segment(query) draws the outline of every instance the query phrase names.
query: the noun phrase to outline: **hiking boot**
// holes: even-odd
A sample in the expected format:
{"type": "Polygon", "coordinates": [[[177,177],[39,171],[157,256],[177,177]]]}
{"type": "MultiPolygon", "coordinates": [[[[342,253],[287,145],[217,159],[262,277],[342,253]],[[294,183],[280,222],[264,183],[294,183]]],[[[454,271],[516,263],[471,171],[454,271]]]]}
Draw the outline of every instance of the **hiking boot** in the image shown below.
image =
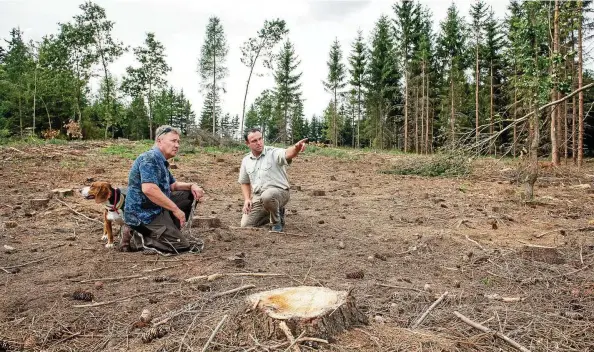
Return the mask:
{"type": "Polygon", "coordinates": [[[283,232],[283,226],[282,222],[280,222],[273,225],[271,231],[276,232],[283,232]]]}
{"type": "Polygon", "coordinates": [[[132,231],[133,231],[129,226],[125,225],[123,225],[121,240],[120,242],[119,249],[122,252],[129,252],[131,251],[130,246],[130,242],[132,238],[132,231]]]}
{"type": "Polygon", "coordinates": [[[280,221],[282,226],[284,227],[285,225],[285,209],[286,208],[282,207],[279,209],[280,221]]]}

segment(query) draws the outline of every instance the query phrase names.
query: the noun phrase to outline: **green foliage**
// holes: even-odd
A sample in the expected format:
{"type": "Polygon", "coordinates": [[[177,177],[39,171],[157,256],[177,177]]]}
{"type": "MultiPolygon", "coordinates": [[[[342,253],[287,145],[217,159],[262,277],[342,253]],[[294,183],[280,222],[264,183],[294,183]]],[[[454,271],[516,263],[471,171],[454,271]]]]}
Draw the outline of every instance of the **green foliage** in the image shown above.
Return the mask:
{"type": "Polygon", "coordinates": [[[201,79],[202,89],[207,92],[207,96],[201,118],[201,125],[207,126],[205,119],[210,118],[210,126],[213,135],[217,134],[217,126],[220,126],[222,115],[219,106],[220,100],[220,92],[224,91],[221,81],[227,76],[226,57],[229,49],[222,24],[218,17],[214,16],[210,17],[206,29],[206,38],[201,49],[201,56],[199,62],[199,72],[201,79]]]}
{"type": "Polygon", "coordinates": [[[450,177],[465,176],[469,174],[471,170],[471,160],[468,155],[460,152],[443,152],[435,155],[423,160],[417,158],[405,160],[402,164],[396,165],[393,169],[380,171],[386,174],[409,175],[415,175],[429,177],[450,177]]]}
{"type": "Polygon", "coordinates": [[[275,74],[274,75],[276,86],[274,93],[276,100],[276,106],[275,121],[274,125],[269,127],[269,133],[276,129],[278,134],[275,137],[281,140],[285,143],[288,143],[290,135],[290,111],[293,106],[300,98],[300,91],[301,85],[300,80],[302,72],[297,73],[296,71],[301,62],[295,52],[293,44],[288,39],[278,55],[275,74]]]}
{"type": "Polygon", "coordinates": [[[150,149],[153,145],[155,141],[149,140],[144,140],[142,141],[138,141],[132,144],[113,144],[107,147],[101,149],[101,153],[108,155],[112,155],[124,158],[133,160],[137,158],[140,154],[150,149]]]}
{"type": "Polygon", "coordinates": [[[335,158],[333,159],[338,159],[357,160],[358,156],[349,151],[344,149],[334,148],[325,148],[311,145],[306,147],[306,153],[309,153],[321,156],[335,158]]]}

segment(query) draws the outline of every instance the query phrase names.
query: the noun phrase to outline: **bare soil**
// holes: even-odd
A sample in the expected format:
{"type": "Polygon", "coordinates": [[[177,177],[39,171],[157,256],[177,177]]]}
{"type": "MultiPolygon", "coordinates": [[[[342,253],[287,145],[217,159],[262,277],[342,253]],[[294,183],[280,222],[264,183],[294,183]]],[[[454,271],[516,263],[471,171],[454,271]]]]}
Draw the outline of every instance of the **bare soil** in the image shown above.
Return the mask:
{"type": "MultiPolygon", "coordinates": [[[[352,151],[332,157],[306,151],[288,169],[292,187],[287,213],[285,234],[270,233],[267,228],[259,230],[238,229],[243,201],[237,179],[242,153],[207,153],[196,147],[196,153],[181,156],[173,173],[178,180],[199,182],[206,190],[205,201],[199,205],[196,216],[220,218],[220,228],[191,228],[192,233],[206,242],[203,253],[166,257],[106,249],[102,241],[101,206],[82,198],[76,191],[93,180],[109,181],[118,186],[125,185],[132,159],[106,154],[105,148],[116,143],[90,142],[0,149],[0,348],[52,351],[200,351],[216,326],[225,314],[230,316],[208,347],[212,351],[283,350],[289,347],[285,339],[262,339],[237,329],[235,322],[247,293],[300,285],[323,286],[337,290],[351,290],[359,308],[368,316],[371,323],[336,336],[327,344],[310,344],[301,350],[376,351],[514,351],[510,345],[459,320],[454,311],[507,336],[532,351],[594,351],[594,258],[593,191],[590,187],[594,168],[588,161],[580,172],[572,166],[542,169],[534,202],[522,201],[522,190],[513,180],[514,162],[484,159],[474,162],[472,175],[462,178],[428,178],[384,174],[379,172],[420,157],[352,151]],[[211,281],[185,282],[187,278],[218,273],[277,273],[285,276],[223,276],[211,281]],[[149,309],[155,322],[171,316],[156,336],[147,336],[151,326],[139,322],[142,310],[149,309]],[[445,290],[448,294],[416,329],[411,326],[445,290]],[[75,193],[62,199],[50,191],[57,188],[74,188],[75,193]],[[255,285],[250,289],[221,297],[217,294],[244,285],[255,285]],[[95,303],[108,303],[88,308],[75,306],[95,303]],[[50,198],[47,204],[30,200],[50,198]]],[[[133,142],[117,142],[121,146],[133,148],[133,142]]]]}

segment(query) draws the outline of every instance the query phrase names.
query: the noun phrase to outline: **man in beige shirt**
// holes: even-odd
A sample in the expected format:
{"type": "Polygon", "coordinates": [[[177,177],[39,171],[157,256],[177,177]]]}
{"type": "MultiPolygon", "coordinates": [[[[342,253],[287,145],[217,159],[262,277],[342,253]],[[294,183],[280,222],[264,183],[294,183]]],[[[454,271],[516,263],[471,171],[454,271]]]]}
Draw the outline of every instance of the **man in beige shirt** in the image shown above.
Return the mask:
{"type": "Polygon", "coordinates": [[[257,127],[247,131],[244,137],[247,145],[251,152],[243,158],[240,169],[239,178],[244,199],[243,214],[241,221],[241,227],[256,227],[264,225],[269,222],[273,225],[271,230],[282,233],[284,225],[284,209],[290,198],[289,190],[290,186],[287,176],[286,168],[299,153],[305,150],[305,145],[307,138],[286,149],[273,147],[264,145],[261,131],[257,127]]]}

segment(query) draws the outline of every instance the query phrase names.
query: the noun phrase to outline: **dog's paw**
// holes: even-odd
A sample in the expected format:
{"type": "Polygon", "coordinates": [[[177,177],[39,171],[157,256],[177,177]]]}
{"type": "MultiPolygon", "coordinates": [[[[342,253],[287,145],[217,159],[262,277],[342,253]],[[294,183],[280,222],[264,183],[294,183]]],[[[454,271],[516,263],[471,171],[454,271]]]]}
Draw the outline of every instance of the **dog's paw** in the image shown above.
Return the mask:
{"type": "Polygon", "coordinates": [[[102,236],[101,240],[104,241],[108,239],[108,237],[106,234],[102,236]]]}
{"type": "Polygon", "coordinates": [[[105,248],[112,248],[114,247],[114,243],[107,243],[105,246],[105,248]]]}

